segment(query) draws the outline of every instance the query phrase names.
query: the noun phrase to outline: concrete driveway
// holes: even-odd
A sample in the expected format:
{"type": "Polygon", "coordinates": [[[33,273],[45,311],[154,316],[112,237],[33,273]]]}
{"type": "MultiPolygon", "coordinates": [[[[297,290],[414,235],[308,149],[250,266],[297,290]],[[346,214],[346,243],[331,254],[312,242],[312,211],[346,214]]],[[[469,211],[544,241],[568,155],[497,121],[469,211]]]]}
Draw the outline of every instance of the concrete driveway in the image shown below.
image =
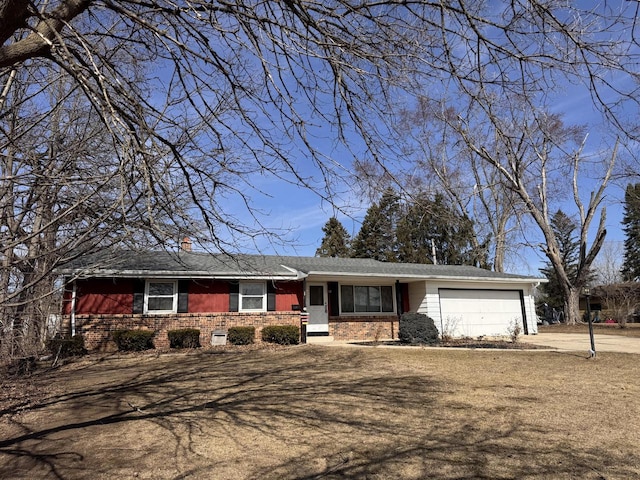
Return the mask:
{"type": "MultiPolygon", "coordinates": [[[[590,347],[590,338],[588,334],[563,333],[540,333],[536,335],[520,336],[522,342],[531,344],[547,346],[562,351],[582,351],[588,354],[590,347]]],[[[595,348],[596,352],[615,352],[640,354],[640,338],[629,337],[614,335],[598,335],[597,332],[594,336],[595,348]]]]}

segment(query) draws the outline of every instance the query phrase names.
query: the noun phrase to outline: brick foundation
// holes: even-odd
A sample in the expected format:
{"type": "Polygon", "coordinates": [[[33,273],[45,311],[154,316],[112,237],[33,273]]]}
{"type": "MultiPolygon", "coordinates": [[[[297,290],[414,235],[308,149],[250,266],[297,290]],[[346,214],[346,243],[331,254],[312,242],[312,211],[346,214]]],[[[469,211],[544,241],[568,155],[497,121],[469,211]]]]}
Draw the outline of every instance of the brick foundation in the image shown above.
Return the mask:
{"type": "MultiPolygon", "coordinates": [[[[155,348],[164,349],[169,348],[168,331],[176,329],[195,328],[200,330],[200,341],[203,347],[211,345],[212,331],[237,326],[254,326],[256,330],[256,342],[261,341],[262,327],[270,325],[291,325],[300,326],[300,312],[242,313],[233,312],[223,313],[194,314],[147,315],[137,314],[115,315],[76,315],[76,333],[84,336],[85,346],[89,351],[106,351],[115,350],[116,346],[112,339],[113,331],[121,329],[140,329],[155,331],[154,342],[155,348]]],[[[378,339],[397,339],[399,325],[397,316],[350,317],[331,317],[329,321],[329,334],[336,340],[350,341],[348,340],[370,341],[378,339]]],[[[70,316],[65,316],[64,321],[65,331],[70,332],[70,316]]]]}
{"type": "MultiPolygon", "coordinates": [[[[155,331],[154,344],[156,348],[164,349],[169,348],[168,330],[188,328],[195,328],[200,330],[200,341],[202,346],[211,346],[211,338],[214,330],[238,326],[254,326],[256,330],[256,341],[261,341],[261,331],[264,326],[275,325],[300,325],[300,312],[239,313],[235,312],[228,313],[193,314],[147,315],[136,314],[118,315],[76,315],[76,334],[80,334],[84,337],[85,347],[90,351],[106,351],[115,350],[116,346],[112,339],[112,332],[121,329],[139,329],[155,331]]],[[[70,331],[70,319],[68,315],[64,320],[66,331],[70,331]]]]}
{"type": "Polygon", "coordinates": [[[329,321],[329,335],[333,336],[335,340],[352,340],[367,341],[387,339],[397,339],[399,326],[398,317],[394,316],[379,316],[373,317],[369,316],[363,317],[331,317],[329,321]]]}

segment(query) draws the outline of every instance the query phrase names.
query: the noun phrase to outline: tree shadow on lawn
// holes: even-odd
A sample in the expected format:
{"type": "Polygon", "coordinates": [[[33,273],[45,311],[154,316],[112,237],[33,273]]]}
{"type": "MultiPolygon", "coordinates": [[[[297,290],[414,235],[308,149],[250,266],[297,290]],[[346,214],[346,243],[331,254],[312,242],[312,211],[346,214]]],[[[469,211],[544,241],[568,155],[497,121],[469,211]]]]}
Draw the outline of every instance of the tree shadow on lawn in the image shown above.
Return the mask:
{"type": "MultiPolygon", "coordinates": [[[[479,405],[450,398],[461,386],[441,382],[432,371],[404,368],[373,352],[308,347],[216,355],[203,352],[191,355],[149,356],[109,359],[82,369],[53,375],[52,379],[63,392],[24,412],[6,412],[0,425],[0,478],[109,478],[113,477],[164,478],[420,478],[428,475],[443,478],[515,478],[529,475],[578,475],[585,479],[595,471],[588,460],[596,452],[575,450],[575,446],[546,446],[548,431],[519,423],[516,402],[497,412],[479,405]],[[474,423],[485,416],[492,420],[474,423]]],[[[617,466],[616,474],[633,472],[623,470],[629,459],[617,466]]]]}

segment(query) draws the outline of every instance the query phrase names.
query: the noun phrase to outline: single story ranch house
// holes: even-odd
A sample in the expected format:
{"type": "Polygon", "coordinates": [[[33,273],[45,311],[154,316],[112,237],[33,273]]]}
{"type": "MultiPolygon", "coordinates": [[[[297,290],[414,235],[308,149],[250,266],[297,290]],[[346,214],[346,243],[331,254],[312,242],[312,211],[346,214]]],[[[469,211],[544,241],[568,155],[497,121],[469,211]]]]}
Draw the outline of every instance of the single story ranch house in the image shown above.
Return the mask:
{"type": "Polygon", "coordinates": [[[301,320],[308,318],[305,341],[397,339],[399,316],[405,312],[420,312],[433,318],[440,334],[469,337],[507,335],[517,325],[525,336],[538,333],[533,293],[543,279],[491,271],[468,266],[386,263],[369,259],[250,255],[228,256],[182,250],[178,252],[156,251],[117,251],[79,258],[57,271],[65,277],[63,312],[64,326],[71,335],[82,334],[89,350],[112,348],[112,332],[118,329],[149,329],[156,332],[154,341],[157,347],[168,347],[167,331],[180,328],[199,328],[203,345],[209,345],[214,333],[234,326],[254,326],[259,340],[262,327],[269,325],[301,325],[301,320]]]}

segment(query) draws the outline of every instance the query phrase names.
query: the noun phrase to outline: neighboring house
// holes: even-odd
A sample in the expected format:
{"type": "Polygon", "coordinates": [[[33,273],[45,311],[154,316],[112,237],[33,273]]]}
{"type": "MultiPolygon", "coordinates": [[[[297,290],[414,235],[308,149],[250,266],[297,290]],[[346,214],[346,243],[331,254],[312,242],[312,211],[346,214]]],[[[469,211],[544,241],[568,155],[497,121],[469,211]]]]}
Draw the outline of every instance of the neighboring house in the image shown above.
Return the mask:
{"type": "MultiPolygon", "coordinates": [[[[595,322],[604,322],[607,320],[612,320],[621,325],[631,322],[637,322],[640,316],[640,282],[625,282],[606,285],[595,286],[590,289],[589,303],[590,311],[592,318],[595,322]]],[[[586,319],[586,297],[580,297],[580,309],[586,319]]]]}
{"type": "Polygon", "coordinates": [[[198,328],[201,332],[201,343],[209,345],[214,331],[235,326],[255,326],[257,338],[265,325],[301,324],[301,313],[308,314],[307,340],[364,340],[398,338],[398,316],[405,312],[421,312],[433,318],[441,334],[471,337],[505,335],[516,325],[523,334],[537,334],[534,294],[536,287],[543,279],[502,273],[466,266],[385,263],[368,259],[244,255],[230,256],[184,251],[177,253],[121,251],[79,258],[57,272],[66,277],[63,314],[68,331],[72,334],[83,334],[88,349],[106,349],[115,329],[141,328],[154,330],[156,346],[167,347],[167,330],[179,328],[198,328]]]}

